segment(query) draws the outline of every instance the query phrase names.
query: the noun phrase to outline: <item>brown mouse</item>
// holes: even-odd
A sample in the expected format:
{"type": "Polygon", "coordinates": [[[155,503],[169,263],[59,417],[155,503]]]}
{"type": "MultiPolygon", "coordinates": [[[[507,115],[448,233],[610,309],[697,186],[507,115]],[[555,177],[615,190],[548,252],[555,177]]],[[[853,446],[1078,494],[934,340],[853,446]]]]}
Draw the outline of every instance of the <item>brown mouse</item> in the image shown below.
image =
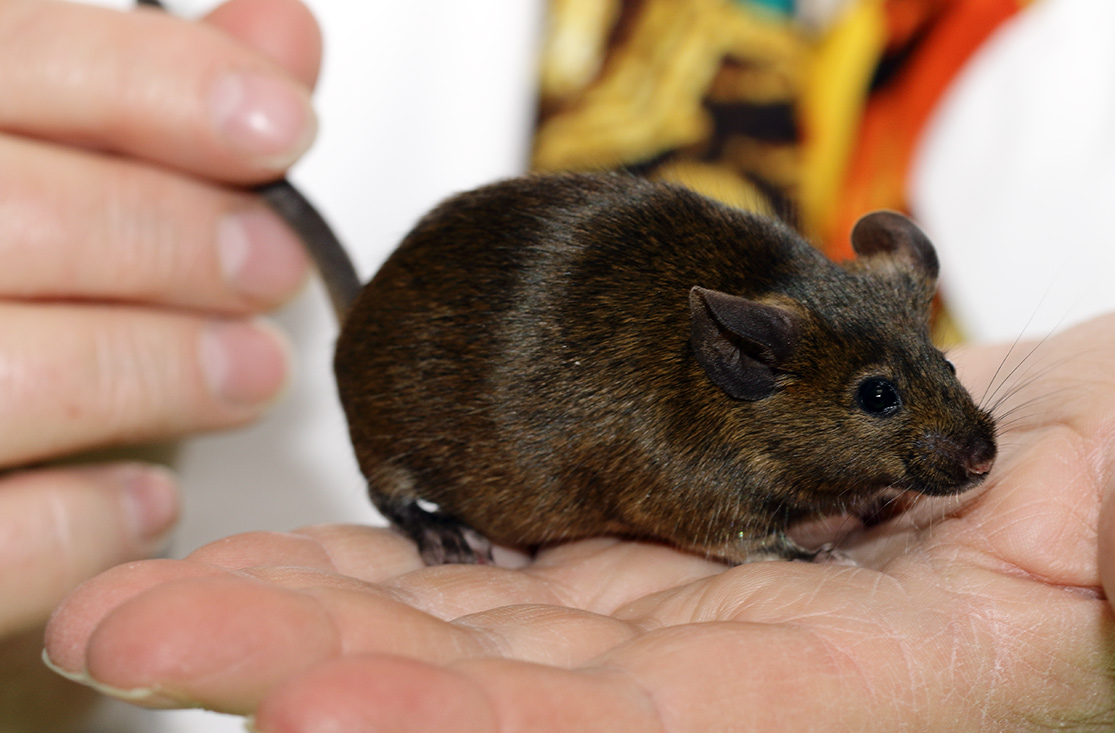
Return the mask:
{"type": "Polygon", "coordinates": [[[856,261],[836,266],[784,225],[711,202],[685,189],[620,175],[569,175],[512,179],[450,199],[424,218],[363,290],[345,250],[316,210],[284,179],[258,190],[301,236],[322,273],[343,324],[334,364],[355,450],[378,510],[416,541],[427,563],[488,561],[491,542],[524,547],[603,534],[660,540],[736,563],[758,556],[813,557],[784,534],[799,521],[870,506],[888,488],[938,495],[957,494],[980,483],[996,456],[994,419],[974,403],[929,337],[929,309],[939,268],[933,246],[910,220],[889,211],[866,216],[853,232],[856,261]]]}
{"type": "Polygon", "coordinates": [[[929,340],[929,313],[939,267],[934,249],[920,229],[902,215],[883,211],[864,217],[852,233],[857,260],[836,265],[783,224],[715,203],[683,188],[621,175],[524,176],[450,198],[422,219],[357,297],[345,317],[335,356],[337,382],[358,459],[378,509],[417,542],[427,562],[485,562],[492,543],[528,548],[551,542],[601,535],[653,539],[737,563],[758,556],[811,557],[785,535],[794,523],[867,505],[888,487],[931,495],[959,494],[981,482],[996,453],[994,419],[974,403],[943,354],[929,340]]]}

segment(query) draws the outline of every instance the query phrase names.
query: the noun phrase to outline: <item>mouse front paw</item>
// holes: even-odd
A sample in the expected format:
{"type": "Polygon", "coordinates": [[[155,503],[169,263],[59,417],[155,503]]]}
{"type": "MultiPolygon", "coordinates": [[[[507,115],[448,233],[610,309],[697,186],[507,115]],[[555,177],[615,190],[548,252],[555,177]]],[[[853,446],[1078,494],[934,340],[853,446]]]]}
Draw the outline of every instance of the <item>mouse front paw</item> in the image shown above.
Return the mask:
{"type": "Polygon", "coordinates": [[[825,545],[814,551],[812,557],[808,559],[812,562],[820,564],[828,564],[848,566],[859,566],[857,562],[844,552],[836,548],[831,543],[825,545]]]}

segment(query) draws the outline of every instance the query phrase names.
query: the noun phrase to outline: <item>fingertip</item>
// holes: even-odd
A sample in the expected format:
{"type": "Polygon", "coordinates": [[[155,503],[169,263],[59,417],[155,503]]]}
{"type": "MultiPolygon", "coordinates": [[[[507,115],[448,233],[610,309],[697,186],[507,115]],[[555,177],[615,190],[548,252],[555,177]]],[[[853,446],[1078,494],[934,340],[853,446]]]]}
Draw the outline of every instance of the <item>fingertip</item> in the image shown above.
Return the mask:
{"type": "Polygon", "coordinates": [[[179,495],[176,480],[170,471],[159,466],[131,464],[117,468],[125,525],[134,539],[136,547],[142,551],[151,552],[161,547],[169,531],[176,525],[180,511],[179,495]]]}
{"type": "Polygon", "coordinates": [[[83,671],[69,669],[55,661],[51,656],[47,648],[45,646],[42,652],[42,660],[45,666],[55,673],[73,682],[84,685],[88,685],[89,680],[83,671]]]}
{"type": "Polygon", "coordinates": [[[212,126],[225,146],[232,152],[264,171],[281,172],[290,166],[308,150],[316,136],[317,122],[308,93],[303,89],[273,74],[260,71],[228,70],[216,77],[209,88],[208,109],[212,126]]]}
{"type": "MultiPolygon", "coordinates": [[[[120,603],[112,604],[79,639],[82,665],[92,683],[118,697],[121,692],[136,702],[153,708],[172,704],[194,704],[242,714],[253,709],[266,690],[299,670],[338,653],[341,640],[329,613],[310,595],[262,583],[246,576],[187,561],[188,568],[174,567],[166,577],[138,593],[129,593],[120,603]],[[198,577],[197,566],[206,570],[198,577]]],[[[100,584],[101,601],[118,584],[100,584]]],[[[61,662],[49,646],[54,661],[61,662]]]]}
{"type": "Polygon", "coordinates": [[[44,655],[53,669],[76,681],[88,684],[85,654],[91,634],[111,612],[130,599],[174,577],[205,577],[221,574],[218,569],[199,564],[175,560],[148,560],[117,565],[75,588],[56,606],[47,623],[44,635],[44,655]]]}
{"type": "Polygon", "coordinates": [[[198,353],[205,383],[213,396],[235,413],[241,413],[249,419],[281,397],[290,379],[292,349],[284,333],[261,319],[247,321],[214,321],[202,330],[198,353]]]}
{"type": "MultiPolygon", "coordinates": [[[[135,157],[226,182],[249,184],[276,178],[309,147],[316,133],[317,123],[305,77],[313,75],[320,49],[319,34],[303,8],[290,0],[266,0],[278,9],[287,8],[289,33],[264,44],[271,54],[261,53],[211,24],[187,22],[164,13],[125,13],[79,3],[0,3],[4,43],[0,44],[0,65],[11,65],[27,72],[0,78],[2,97],[21,100],[21,104],[0,106],[0,124],[7,129],[27,131],[37,138],[89,147],[135,157]],[[287,43],[293,47],[284,51],[299,77],[270,59],[287,43]]],[[[265,5],[253,0],[255,7],[249,15],[259,43],[273,22],[265,5]]]]}
{"type": "Polygon", "coordinates": [[[271,211],[262,207],[253,207],[246,209],[233,211],[223,216],[218,223],[216,239],[219,265],[223,276],[233,291],[256,303],[276,307],[304,287],[310,271],[308,258],[304,246],[290,228],[271,211]]]}
{"type": "MultiPolygon", "coordinates": [[[[217,80],[211,91],[210,106],[218,130],[234,149],[252,156],[266,171],[283,172],[308,150],[316,136],[317,121],[309,96],[304,89],[290,87],[284,80],[267,75],[234,72],[217,80]]],[[[218,6],[205,17],[205,22],[276,63],[295,80],[312,89],[319,75],[323,44],[320,27],[309,8],[298,0],[232,0],[218,6]]]]}
{"type": "Polygon", "coordinates": [[[321,31],[316,19],[308,7],[297,0],[232,0],[218,6],[205,17],[206,22],[218,28],[279,64],[296,78],[309,86],[314,86],[319,73],[323,44],[321,31]]]}

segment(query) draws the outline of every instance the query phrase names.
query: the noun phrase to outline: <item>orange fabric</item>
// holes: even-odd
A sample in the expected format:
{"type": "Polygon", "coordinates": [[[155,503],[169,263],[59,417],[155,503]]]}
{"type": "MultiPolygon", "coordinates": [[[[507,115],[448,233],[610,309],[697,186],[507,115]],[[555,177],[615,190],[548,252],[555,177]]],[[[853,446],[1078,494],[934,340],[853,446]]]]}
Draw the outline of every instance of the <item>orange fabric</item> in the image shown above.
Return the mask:
{"type": "Polygon", "coordinates": [[[911,43],[917,44],[891,80],[871,94],[866,105],[858,139],[853,152],[837,212],[824,236],[827,252],[836,259],[851,257],[849,236],[856,219],[866,211],[883,208],[906,210],[905,183],[918,139],[935,107],[951,82],[976,49],[1006,20],[1026,4],[1025,0],[891,0],[887,6],[887,19],[893,51],[911,43]]]}

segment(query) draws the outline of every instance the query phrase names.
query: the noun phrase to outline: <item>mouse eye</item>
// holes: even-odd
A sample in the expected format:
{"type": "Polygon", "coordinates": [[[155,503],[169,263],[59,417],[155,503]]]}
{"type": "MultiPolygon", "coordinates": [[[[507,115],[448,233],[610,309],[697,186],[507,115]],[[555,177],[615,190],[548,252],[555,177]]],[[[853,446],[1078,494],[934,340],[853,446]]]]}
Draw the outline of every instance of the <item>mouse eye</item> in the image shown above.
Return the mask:
{"type": "Polygon", "coordinates": [[[869,414],[880,416],[888,416],[894,414],[901,406],[901,399],[897,389],[890,381],[882,378],[872,377],[861,382],[857,390],[856,397],[857,403],[861,409],[869,414]]]}
{"type": "Polygon", "coordinates": [[[946,360],[946,365],[950,372],[955,376],[957,372],[955,365],[949,360],[946,360]]]}

